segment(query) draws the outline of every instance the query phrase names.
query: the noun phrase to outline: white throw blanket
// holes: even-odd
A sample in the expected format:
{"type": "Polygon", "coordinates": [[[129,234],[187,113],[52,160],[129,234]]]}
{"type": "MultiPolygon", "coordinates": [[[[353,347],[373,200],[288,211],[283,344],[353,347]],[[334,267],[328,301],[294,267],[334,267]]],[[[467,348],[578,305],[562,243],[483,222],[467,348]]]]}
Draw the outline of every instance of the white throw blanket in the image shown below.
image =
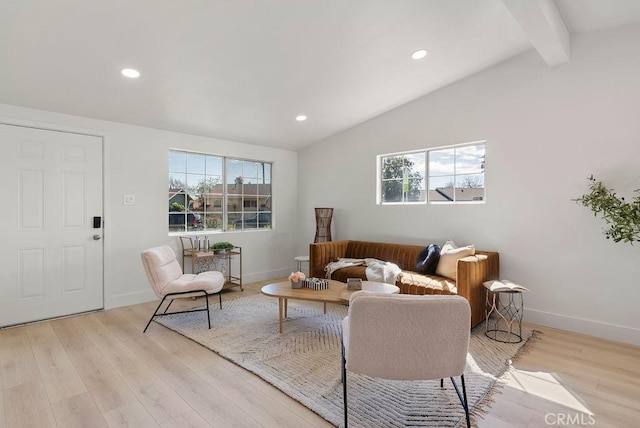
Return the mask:
{"type": "Polygon", "coordinates": [[[372,258],[359,259],[347,258],[340,258],[335,262],[331,262],[325,267],[326,277],[330,279],[332,273],[341,268],[355,266],[366,266],[366,276],[369,281],[381,282],[391,284],[395,284],[396,281],[401,272],[401,270],[396,264],[372,258]]]}

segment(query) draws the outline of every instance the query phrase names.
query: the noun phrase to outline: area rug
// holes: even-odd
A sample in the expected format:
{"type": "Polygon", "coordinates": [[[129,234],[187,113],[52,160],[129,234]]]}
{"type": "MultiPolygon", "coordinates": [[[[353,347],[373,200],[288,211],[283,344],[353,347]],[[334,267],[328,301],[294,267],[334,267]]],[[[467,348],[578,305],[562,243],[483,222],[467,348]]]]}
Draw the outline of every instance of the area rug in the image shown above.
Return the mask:
{"type": "MultiPolygon", "coordinates": [[[[315,412],[335,426],[340,426],[343,422],[341,371],[341,323],[347,312],[347,306],[329,304],[325,315],[321,303],[289,301],[288,318],[284,320],[283,333],[278,334],[278,299],[257,295],[224,301],[222,311],[214,304],[211,309],[211,330],[207,329],[202,313],[165,316],[160,319],[160,323],[206,347],[242,367],[254,373],[315,412]]],[[[349,374],[349,424],[355,427],[454,427],[464,423],[464,411],[449,380],[445,381],[445,388],[441,390],[439,381],[390,381],[349,374]]],[[[499,376],[508,368],[509,362],[532,335],[531,331],[523,331],[524,341],[518,344],[506,344],[494,341],[485,336],[483,325],[472,330],[465,380],[469,402],[472,408],[482,401],[490,392],[499,376]]]]}

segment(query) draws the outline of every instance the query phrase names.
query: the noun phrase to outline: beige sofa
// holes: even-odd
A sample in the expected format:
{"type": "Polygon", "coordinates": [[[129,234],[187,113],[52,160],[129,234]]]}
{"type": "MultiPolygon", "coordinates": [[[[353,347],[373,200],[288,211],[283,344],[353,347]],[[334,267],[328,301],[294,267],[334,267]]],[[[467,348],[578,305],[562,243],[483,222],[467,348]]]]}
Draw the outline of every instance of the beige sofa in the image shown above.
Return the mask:
{"type": "MultiPolygon", "coordinates": [[[[423,250],[424,246],[349,240],[337,241],[310,244],[310,276],[321,278],[326,277],[325,268],[328,263],[333,262],[340,258],[354,258],[358,259],[373,258],[394,263],[402,269],[402,273],[396,283],[401,293],[421,295],[426,294],[455,294],[465,297],[470,303],[472,314],[472,327],[484,320],[485,312],[485,290],[482,284],[486,281],[499,278],[499,256],[498,252],[476,251],[475,255],[462,258],[457,262],[457,272],[455,280],[435,275],[423,275],[414,271],[418,254],[423,250]]],[[[331,278],[337,280],[345,282],[347,278],[359,278],[366,279],[365,266],[350,266],[332,272],[331,278]]]]}

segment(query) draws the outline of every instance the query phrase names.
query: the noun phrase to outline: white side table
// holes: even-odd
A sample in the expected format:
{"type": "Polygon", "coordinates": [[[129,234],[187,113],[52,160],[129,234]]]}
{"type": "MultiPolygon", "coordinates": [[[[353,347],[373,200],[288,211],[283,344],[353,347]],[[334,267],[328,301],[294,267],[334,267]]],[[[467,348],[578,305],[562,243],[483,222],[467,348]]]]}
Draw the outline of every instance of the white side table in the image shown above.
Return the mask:
{"type": "Polygon", "coordinates": [[[491,339],[505,343],[518,343],[522,341],[522,323],[524,307],[523,296],[523,290],[505,290],[491,291],[487,283],[483,283],[486,289],[485,318],[485,335],[491,339]]]}
{"type": "Polygon", "coordinates": [[[310,257],[308,256],[297,256],[293,258],[297,263],[297,271],[302,271],[302,265],[303,263],[307,263],[308,264],[310,260],[310,257]]]}

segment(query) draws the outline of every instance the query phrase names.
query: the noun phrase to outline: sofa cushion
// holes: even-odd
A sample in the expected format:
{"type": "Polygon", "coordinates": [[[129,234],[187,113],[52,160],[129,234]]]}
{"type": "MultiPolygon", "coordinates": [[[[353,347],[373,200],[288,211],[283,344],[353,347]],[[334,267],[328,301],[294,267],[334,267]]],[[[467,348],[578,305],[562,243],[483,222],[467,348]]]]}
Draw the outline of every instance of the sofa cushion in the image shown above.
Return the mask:
{"type": "Polygon", "coordinates": [[[433,275],[425,275],[410,271],[404,271],[398,285],[400,286],[402,294],[457,294],[457,290],[456,283],[450,279],[441,276],[433,275]]]}
{"type": "Polygon", "coordinates": [[[441,250],[439,246],[435,244],[429,244],[426,248],[419,253],[416,263],[415,271],[422,274],[427,274],[431,275],[435,274],[436,267],[437,267],[440,256],[440,252],[441,250]]]}
{"type": "Polygon", "coordinates": [[[457,263],[459,259],[469,256],[475,255],[475,248],[473,244],[465,247],[455,248],[447,242],[442,248],[440,253],[440,257],[436,271],[437,275],[456,280],[457,268],[457,263]]]}

